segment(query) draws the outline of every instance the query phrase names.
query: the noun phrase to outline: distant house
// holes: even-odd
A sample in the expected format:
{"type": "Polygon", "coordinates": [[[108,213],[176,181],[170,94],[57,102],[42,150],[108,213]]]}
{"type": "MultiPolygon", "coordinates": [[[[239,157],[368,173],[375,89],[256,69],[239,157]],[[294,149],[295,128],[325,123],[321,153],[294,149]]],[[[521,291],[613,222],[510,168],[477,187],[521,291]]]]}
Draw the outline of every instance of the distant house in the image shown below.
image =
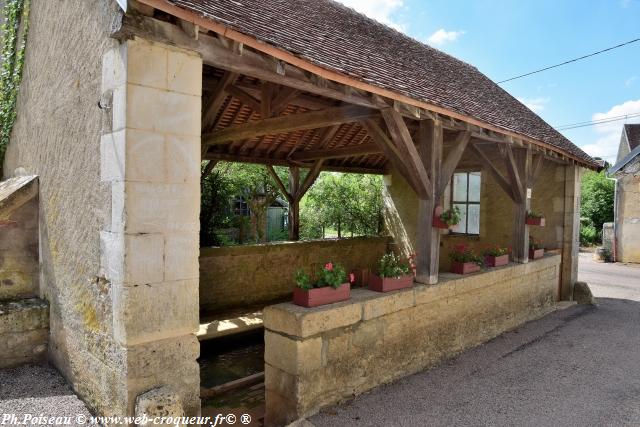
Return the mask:
{"type": "Polygon", "coordinates": [[[616,189],[614,221],[614,233],[615,239],[613,247],[613,255],[616,261],[627,262],[640,262],[640,124],[626,124],[623,128],[616,163],[607,173],[616,178],[616,189]]]}

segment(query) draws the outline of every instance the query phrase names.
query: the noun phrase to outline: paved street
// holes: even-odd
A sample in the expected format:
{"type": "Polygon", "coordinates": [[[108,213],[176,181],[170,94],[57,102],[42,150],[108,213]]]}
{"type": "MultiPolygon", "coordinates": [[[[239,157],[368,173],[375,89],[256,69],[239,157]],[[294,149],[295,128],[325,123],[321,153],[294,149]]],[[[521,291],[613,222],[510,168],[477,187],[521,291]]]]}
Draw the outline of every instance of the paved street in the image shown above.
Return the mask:
{"type": "Polygon", "coordinates": [[[309,420],[318,427],[351,425],[356,426],[474,426],[478,425],[565,426],[640,425],[640,268],[613,264],[601,264],[591,261],[590,254],[580,254],[580,279],[592,283],[592,289],[598,300],[598,306],[575,306],[552,314],[499,337],[488,343],[467,352],[441,366],[377,389],[345,404],[327,409],[309,420]]]}

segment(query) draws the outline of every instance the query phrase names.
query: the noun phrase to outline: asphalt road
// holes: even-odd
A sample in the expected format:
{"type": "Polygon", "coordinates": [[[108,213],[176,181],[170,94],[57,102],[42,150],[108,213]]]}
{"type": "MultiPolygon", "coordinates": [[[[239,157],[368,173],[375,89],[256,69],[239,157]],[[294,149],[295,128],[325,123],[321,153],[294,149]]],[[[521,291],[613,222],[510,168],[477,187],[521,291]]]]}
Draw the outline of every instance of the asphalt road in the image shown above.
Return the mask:
{"type": "Polygon", "coordinates": [[[347,403],[326,409],[309,420],[317,427],[340,426],[537,426],[640,426],[640,268],[591,262],[589,254],[580,254],[580,279],[592,283],[592,290],[597,299],[597,306],[576,306],[556,312],[468,351],[440,366],[376,389],[347,403]]]}

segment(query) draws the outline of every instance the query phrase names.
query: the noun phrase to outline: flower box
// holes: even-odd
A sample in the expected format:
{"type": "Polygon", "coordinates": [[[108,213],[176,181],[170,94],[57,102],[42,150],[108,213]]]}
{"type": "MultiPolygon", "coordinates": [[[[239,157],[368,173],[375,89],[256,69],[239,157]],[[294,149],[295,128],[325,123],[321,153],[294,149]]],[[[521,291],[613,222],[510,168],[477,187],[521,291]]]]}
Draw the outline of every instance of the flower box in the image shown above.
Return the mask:
{"type": "Polygon", "coordinates": [[[335,288],[329,286],[317,288],[303,289],[298,287],[294,288],[293,299],[294,304],[305,307],[313,307],[337,302],[347,300],[350,298],[350,283],[347,282],[335,288]]]}
{"type": "Polygon", "coordinates": [[[528,225],[541,226],[545,226],[545,218],[543,217],[527,217],[526,220],[526,224],[528,225]]]}
{"type": "Polygon", "coordinates": [[[490,267],[497,267],[507,265],[509,262],[509,255],[507,254],[503,254],[505,255],[495,256],[485,255],[484,260],[485,265],[489,266],[490,267]]]}
{"type": "Polygon", "coordinates": [[[369,277],[369,283],[368,285],[369,289],[378,292],[388,292],[400,289],[407,288],[411,287],[414,279],[413,275],[409,275],[403,276],[396,278],[390,278],[386,277],[382,278],[372,273],[369,277]]]}
{"type": "Polygon", "coordinates": [[[448,230],[452,228],[453,227],[441,220],[441,215],[444,211],[442,207],[440,206],[439,206],[434,209],[432,222],[432,226],[439,229],[444,229],[448,230]]]}
{"type": "Polygon", "coordinates": [[[544,255],[544,248],[540,248],[542,249],[530,249],[529,252],[529,258],[532,259],[538,259],[543,257],[544,255]]]}
{"type": "Polygon", "coordinates": [[[457,274],[462,274],[460,275],[467,274],[477,272],[481,269],[479,265],[474,262],[463,262],[465,263],[453,261],[451,263],[451,272],[457,274]]]}

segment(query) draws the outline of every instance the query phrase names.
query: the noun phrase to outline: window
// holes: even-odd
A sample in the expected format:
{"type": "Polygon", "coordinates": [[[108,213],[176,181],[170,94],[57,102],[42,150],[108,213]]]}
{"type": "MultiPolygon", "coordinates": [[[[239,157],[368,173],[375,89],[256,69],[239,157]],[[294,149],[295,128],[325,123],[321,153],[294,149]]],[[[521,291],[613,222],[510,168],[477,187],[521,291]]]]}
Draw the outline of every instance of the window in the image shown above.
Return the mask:
{"type": "Polygon", "coordinates": [[[249,216],[250,214],[250,210],[247,203],[246,202],[242,197],[237,197],[239,198],[234,199],[232,204],[233,214],[239,216],[249,216]]]}
{"type": "Polygon", "coordinates": [[[459,224],[452,229],[453,233],[479,235],[480,217],[480,204],[481,176],[481,172],[460,172],[453,175],[451,189],[451,205],[459,208],[461,215],[461,220],[459,224]]]}

